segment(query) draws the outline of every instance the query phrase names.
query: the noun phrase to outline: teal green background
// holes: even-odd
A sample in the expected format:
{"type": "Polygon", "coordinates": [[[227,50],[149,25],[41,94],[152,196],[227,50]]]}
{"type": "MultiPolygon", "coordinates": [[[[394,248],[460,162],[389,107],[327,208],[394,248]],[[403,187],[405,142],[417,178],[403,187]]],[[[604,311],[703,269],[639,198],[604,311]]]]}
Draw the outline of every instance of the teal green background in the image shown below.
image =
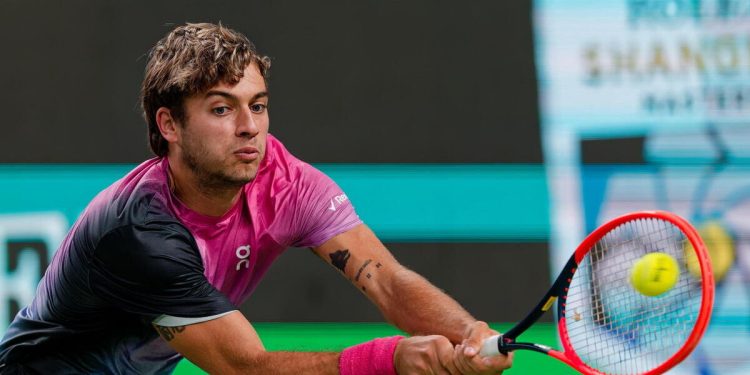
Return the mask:
{"type": "MultiPolygon", "coordinates": [[[[429,164],[320,164],[315,165],[340,185],[354,204],[360,216],[384,241],[469,242],[546,241],[549,233],[549,205],[544,167],[540,165],[474,164],[435,165],[429,164]]],[[[54,164],[0,165],[0,214],[54,211],[63,213],[71,225],[95,195],[131,170],[136,165],[126,164],[54,164]]],[[[256,323],[255,327],[268,350],[335,351],[378,337],[399,334],[398,330],[384,323],[256,323]]],[[[512,374],[574,373],[565,366],[540,354],[518,352],[512,374]]],[[[556,336],[554,326],[541,323],[528,332],[525,338],[529,341],[556,346],[556,336]]],[[[185,360],[179,366],[175,374],[204,374],[196,366],[185,360]]],[[[494,325],[497,330],[507,329],[509,325],[494,325]]]]}
{"type": "MultiPolygon", "coordinates": [[[[509,164],[456,164],[450,165],[412,164],[322,164],[315,165],[340,185],[354,204],[360,217],[374,230],[383,241],[437,241],[489,242],[504,241],[545,241],[549,233],[549,205],[544,167],[540,165],[509,164]]],[[[0,165],[0,213],[16,213],[38,211],[58,211],[64,213],[71,225],[88,202],[100,191],[130,171],[135,165],[29,165],[0,165]]]]}

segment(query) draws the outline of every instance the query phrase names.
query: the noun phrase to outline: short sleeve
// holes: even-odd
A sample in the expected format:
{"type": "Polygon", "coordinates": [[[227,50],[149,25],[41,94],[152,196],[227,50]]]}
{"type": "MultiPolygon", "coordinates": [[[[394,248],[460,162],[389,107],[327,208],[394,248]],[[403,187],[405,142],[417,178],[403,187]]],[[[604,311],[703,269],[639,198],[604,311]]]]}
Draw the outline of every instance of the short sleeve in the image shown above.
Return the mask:
{"type": "MultiPolygon", "coordinates": [[[[131,225],[118,228],[106,234],[99,242],[94,251],[89,281],[94,293],[117,308],[153,320],[162,316],[188,318],[204,318],[219,316],[237,308],[219,291],[210,284],[204,274],[204,267],[196,244],[187,229],[176,223],[162,223],[158,225],[131,225]]],[[[202,320],[192,319],[194,323],[202,320]]]]}
{"type": "Polygon", "coordinates": [[[362,223],[347,195],[331,178],[309,164],[303,163],[301,173],[297,182],[297,200],[295,220],[294,224],[298,231],[298,235],[292,246],[299,247],[313,247],[318,246],[335,236],[351,229],[362,223]]]}

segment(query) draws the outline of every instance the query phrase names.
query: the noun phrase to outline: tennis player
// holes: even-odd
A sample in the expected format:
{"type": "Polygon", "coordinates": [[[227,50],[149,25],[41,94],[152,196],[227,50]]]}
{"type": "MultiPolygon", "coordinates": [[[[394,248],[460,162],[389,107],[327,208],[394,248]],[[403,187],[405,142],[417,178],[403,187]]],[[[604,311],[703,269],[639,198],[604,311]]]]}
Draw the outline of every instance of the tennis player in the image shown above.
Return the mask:
{"type": "Polygon", "coordinates": [[[510,357],[479,358],[476,354],[483,339],[497,333],[467,313],[459,304],[420,276],[400,265],[357,215],[343,191],[324,174],[290,154],[278,139],[269,134],[268,93],[266,83],[270,65],[245,36],[217,24],[188,24],[175,28],[152,48],[142,87],[142,105],[148,126],[150,145],[157,157],[143,163],[95,197],[69,232],[39,285],[33,302],[18,313],[0,344],[0,373],[170,373],[183,356],[210,373],[301,374],[468,374],[497,373],[511,366],[510,357]],[[387,320],[414,336],[381,338],[348,348],[340,353],[308,352],[268,352],[237,306],[247,299],[276,257],[288,247],[311,247],[319,257],[333,265],[380,309],[387,320]]]}

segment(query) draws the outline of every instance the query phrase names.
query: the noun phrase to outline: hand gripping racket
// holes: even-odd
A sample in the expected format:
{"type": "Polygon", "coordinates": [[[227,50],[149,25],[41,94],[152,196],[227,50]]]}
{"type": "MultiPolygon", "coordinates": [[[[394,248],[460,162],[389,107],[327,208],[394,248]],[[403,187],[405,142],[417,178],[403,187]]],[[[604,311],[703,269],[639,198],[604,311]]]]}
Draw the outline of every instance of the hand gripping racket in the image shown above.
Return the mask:
{"type": "Polygon", "coordinates": [[[485,340],[480,353],[485,356],[516,350],[530,350],[546,354],[563,362],[584,374],[661,374],[685,359],[698,343],[709,322],[714,298],[714,281],[707,251],[696,230],[685,220],[671,213],[660,211],[648,211],[626,214],[603,225],[590,234],[578,247],[548,292],[527,316],[506,333],[485,340]],[[646,255],[655,252],[669,254],[677,263],[679,271],[677,280],[673,287],[656,296],[644,295],[631,285],[631,274],[637,261],[646,255]],[[553,305],[557,300],[557,322],[562,351],[539,344],[516,342],[516,338],[530,327],[553,305]]]}

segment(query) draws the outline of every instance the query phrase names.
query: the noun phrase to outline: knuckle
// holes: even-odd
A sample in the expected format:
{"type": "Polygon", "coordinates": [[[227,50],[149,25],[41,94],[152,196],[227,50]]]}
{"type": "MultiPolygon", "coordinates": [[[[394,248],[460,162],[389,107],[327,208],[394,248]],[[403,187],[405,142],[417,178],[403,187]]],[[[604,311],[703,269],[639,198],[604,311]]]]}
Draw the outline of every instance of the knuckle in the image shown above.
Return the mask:
{"type": "Polygon", "coordinates": [[[489,327],[487,323],[483,321],[476,321],[475,324],[477,327],[482,328],[487,328],[489,327]]]}
{"type": "Polygon", "coordinates": [[[450,342],[446,337],[442,336],[437,336],[437,337],[436,341],[441,344],[450,344],[450,342]]]}

